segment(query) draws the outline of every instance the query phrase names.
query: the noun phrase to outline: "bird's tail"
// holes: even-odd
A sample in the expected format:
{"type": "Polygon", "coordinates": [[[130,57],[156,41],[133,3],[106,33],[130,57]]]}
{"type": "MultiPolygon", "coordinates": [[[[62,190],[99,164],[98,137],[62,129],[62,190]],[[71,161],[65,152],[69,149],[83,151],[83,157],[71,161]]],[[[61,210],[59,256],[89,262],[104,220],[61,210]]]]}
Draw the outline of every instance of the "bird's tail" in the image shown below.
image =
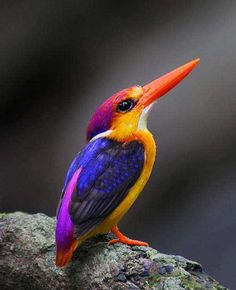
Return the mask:
{"type": "Polygon", "coordinates": [[[80,240],[74,240],[69,248],[65,250],[66,249],[57,249],[56,254],[56,266],[59,267],[63,267],[67,265],[70,261],[73,254],[73,253],[81,242],[80,240]]]}

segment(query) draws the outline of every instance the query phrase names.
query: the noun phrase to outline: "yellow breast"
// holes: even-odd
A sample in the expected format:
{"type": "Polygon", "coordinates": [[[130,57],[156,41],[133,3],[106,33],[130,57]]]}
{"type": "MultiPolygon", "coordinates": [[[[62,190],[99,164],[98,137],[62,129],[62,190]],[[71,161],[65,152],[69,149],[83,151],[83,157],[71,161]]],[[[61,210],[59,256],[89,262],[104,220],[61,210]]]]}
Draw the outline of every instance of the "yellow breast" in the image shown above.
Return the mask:
{"type": "Polygon", "coordinates": [[[118,224],[118,223],[132,205],[143,189],[149,178],[152,170],[155,159],[156,153],[156,146],[155,142],[151,133],[147,130],[140,130],[136,132],[132,139],[140,141],[144,144],[145,152],[145,160],[143,169],[139,178],[124,199],[112,213],[100,224],[90,233],[83,238],[86,239],[99,233],[105,233],[109,231],[114,226],[118,224]]]}

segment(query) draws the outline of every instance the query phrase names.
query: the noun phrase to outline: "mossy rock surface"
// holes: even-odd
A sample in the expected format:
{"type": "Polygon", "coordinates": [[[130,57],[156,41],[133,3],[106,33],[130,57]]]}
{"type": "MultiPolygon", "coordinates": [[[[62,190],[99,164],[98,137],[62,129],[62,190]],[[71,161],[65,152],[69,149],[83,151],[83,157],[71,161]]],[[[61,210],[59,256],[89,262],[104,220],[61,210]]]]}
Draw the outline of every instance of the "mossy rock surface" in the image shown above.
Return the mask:
{"type": "Polygon", "coordinates": [[[76,252],[71,263],[67,267],[62,269],[56,268],[54,263],[55,257],[55,244],[54,239],[55,219],[42,214],[37,214],[31,215],[19,212],[9,214],[0,214],[0,289],[104,289],[155,289],[182,290],[186,289],[190,290],[195,289],[227,289],[221,285],[202,270],[202,266],[196,262],[188,260],[180,256],[162,254],[155,250],[149,247],[133,247],[121,244],[109,245],[106,242],[112,237],[109,235],[98,236],[84,243],[76,252]]]}

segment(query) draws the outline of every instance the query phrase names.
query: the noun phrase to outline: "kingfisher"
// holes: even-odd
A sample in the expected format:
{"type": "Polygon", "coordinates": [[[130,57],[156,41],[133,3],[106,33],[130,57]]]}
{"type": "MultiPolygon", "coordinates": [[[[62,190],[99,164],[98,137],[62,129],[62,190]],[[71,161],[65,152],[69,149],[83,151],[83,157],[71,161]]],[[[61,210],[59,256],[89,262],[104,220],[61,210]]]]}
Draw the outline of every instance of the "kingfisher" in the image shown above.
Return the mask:
{"type": "Polygon", "coordinates": [[[57,218],[55,235],[56,243],[56,266],[61,267],[65,266],[69,263],[76,248],[86,240],[98,234],[112,232],[116,238],[109,241],[109,244],[121,243],[140,246],[149,246],[146,242],[130,239],[120,232],[117,225],[135,201],[149,179],[156,156],[156,146],[153,136],[147,128],[147,117],[154,103],[187,76],[199,62],[198,58],[185,64],[157,79],[143,86],[136,85],[120,91],[107,99],[94,113],[87,128],[87,144],[75,157],[67,173],[57,211],[57,218]]]}

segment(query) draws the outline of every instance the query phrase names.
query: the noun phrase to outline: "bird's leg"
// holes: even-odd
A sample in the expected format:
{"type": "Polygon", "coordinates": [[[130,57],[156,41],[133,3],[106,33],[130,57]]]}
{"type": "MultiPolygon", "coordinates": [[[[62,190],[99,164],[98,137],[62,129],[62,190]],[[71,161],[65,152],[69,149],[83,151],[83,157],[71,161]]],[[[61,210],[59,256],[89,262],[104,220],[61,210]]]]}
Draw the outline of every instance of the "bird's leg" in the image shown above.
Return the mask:
{"type": "Polygon", "coordinates": [[[149,244],[148,243],[136,240],[129,239],[129,238],[122,234],[119,230],[117,226],[115,226],[111,228],[111,232],[115,234],[117,238],[118,239],[114,239],[108,242],[108,244],[114,244],[119,242],[122,243],[130,245],[143,246],[149,246],[149,244]]]}

